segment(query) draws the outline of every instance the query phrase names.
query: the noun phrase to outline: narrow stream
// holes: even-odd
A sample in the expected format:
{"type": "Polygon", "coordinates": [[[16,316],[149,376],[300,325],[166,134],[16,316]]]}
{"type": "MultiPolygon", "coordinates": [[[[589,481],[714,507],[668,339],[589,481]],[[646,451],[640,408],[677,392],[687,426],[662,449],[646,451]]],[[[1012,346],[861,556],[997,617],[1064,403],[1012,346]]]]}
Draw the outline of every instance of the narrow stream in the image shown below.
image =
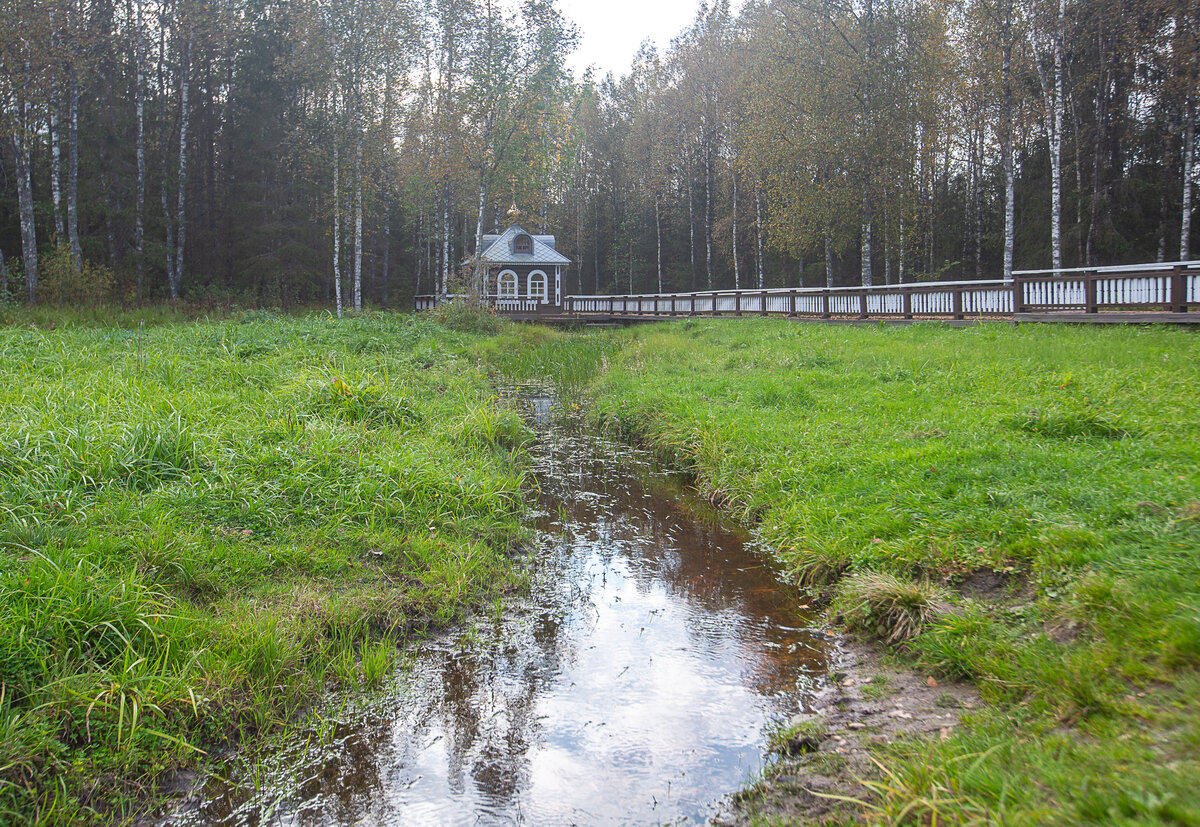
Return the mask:
{"type": "Polygon", "coordinates": [[[520,395],[539,437],[531,451],[541,492],[532,593],[495,620],[486,619],[415,648],[390,692],[366,709],[344,714],[317,747],[311,738],[290,745],[254,773],[230,771],[227,779],[211,779],[169,822],[174,824],[301,825],[380,824],[646,824],[703,822],[715,814],[725,797],[752,781],[766,760],[766,735],[775,724],[804,709],[827,668],[826,650],[812,618],[769,566],[747,546],[748,537],[692,498],[678,478],[659,469],[646,455],[596,434],[556,404],[551,394],[526,389],[520,395]]]}

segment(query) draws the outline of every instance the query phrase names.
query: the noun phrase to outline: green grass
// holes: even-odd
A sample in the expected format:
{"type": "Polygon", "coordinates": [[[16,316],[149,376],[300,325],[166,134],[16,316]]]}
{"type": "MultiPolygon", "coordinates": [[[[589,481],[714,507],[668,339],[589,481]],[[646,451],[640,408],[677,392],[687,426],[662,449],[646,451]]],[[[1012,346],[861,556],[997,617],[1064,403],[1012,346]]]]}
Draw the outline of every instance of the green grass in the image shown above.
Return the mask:
{"type": "Polygon", "coordinates": [[[381,684],[394,665],[397,642],[434,624],[450,623],[513,580],[506,554],[523,538],[523,447],[530,435],[515,413],[499,405],[482,370],[462,353],[476,340],[421,317],[373,315],[343,320],[253,312],[236,319],[180,324],[177,315],[155,310],[142,327],[136,314],[94,318],[85,314],[18,313],[0,333],[0,823],[124,822],[153,802],[156,780],[211,750],[285,727],[327,688],[370,689],[381,684]]]}
{"type": "Polygon", "coordinates": [[[799,582],[838,595],[860,625],[903,644],[903,655],[924,671],[975,681],[989,704],[948,741],[902,745],[886,753],[873,817],[923,824],[931,817],[1011,823],[1200,824],[1200,791],[1188,780],[1200,774],[1200,713],[1196,677],[1200,661],[1200,337],[1167,327],[1102,329],[1083,326],[843,327],[740,321],[689,321],[616,333],[588,388],[597,420],[625,437],[653,447],[694,475],[701,492],[756,528],[799,582]],[[1009,588],[987,597],[952,591],[963,578],[981,570],[1009,578],[1009,588]]]}

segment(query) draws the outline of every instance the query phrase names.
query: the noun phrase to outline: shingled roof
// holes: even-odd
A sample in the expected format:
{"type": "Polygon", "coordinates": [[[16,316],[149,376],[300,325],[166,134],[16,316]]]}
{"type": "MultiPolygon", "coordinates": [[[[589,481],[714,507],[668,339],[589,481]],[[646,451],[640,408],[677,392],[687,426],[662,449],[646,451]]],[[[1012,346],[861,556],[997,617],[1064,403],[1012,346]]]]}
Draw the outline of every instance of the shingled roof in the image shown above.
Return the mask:
{"type": "Polygon", "coordinates": [[[483,249],[481,257],[484,261],[493,264],[522,265],[568,265],[571,261],[555,249],[556,240],[554,235],[534,235],[526,232],[519,226],[514,224],[498,235],[492,234],[482,236],[481,245],[483,249]],[[523,233],[530,235],[533,241],[531,253],[513,253],[513,240],[517,235],[523,233]]]}

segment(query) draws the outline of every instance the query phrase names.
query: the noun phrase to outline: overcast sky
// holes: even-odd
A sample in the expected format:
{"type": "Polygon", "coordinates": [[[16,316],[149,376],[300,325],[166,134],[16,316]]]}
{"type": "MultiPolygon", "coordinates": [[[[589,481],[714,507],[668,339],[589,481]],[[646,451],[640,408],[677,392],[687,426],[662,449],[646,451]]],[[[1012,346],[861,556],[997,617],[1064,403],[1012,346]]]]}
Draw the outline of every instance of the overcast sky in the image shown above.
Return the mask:
{"type": "Polygon", "coordinates": [[[581,75],[590,63],[597,67],[597,79],[610,70],[617,77],[626,73],[642,41],[647,38],[653,40],[660,53],[665,52],[673,38],[694,19],[700,0],[559,0],[558,6],[565,16],[578,26],[581,34],[579,47],[568,63],[577,76],[581,75]]]}

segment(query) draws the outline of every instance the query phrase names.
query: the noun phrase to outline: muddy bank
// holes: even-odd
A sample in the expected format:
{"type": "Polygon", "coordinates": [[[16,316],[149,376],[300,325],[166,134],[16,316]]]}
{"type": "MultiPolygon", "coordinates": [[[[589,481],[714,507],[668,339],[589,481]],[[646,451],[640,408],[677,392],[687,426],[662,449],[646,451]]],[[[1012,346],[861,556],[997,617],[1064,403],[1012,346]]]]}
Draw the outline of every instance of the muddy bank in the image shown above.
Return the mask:
{"type": "Polygon", "coordinates": [[[789,723],[789,737],[781,740],[778,759],[766,768],[759,782],[732,797],[729,807],[712,822],[723,827],[740,827],[774,819],[800,823],[819,823],[826,819],[854,819],[862,808],[843,799],[869,800],[872,792],[859,780],[877,778],[881,772],[868,756],[872,750],[894,741],[913,737],[946,738],[958,724],[961,714],[980,705],[979,694],[973,686],[959,682],[944,684],[931,677],[910,671],[886,656],[878,645],[845,632],[831,640],[832,664],[828,682],[813,699],[811,713],[795,715],[789,723]]]}

